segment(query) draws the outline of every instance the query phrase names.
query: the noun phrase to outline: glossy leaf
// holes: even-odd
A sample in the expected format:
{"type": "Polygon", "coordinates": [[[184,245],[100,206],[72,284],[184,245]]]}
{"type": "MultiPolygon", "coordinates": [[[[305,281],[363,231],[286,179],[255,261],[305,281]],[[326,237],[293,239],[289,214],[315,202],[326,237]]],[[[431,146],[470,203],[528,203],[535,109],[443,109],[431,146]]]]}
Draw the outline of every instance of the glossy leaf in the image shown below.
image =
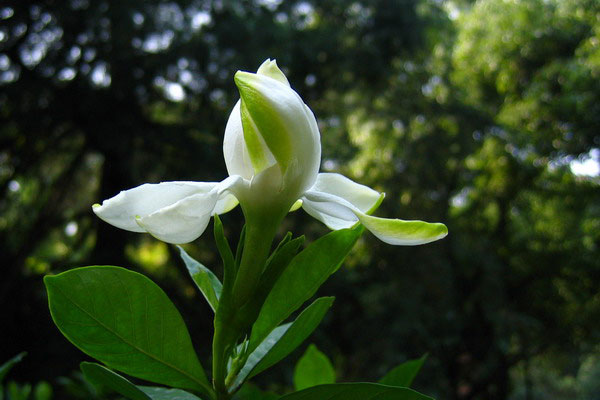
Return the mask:
{"type": "Polygon", "coordinates": [[[250,355],[246,363],[238,375],[232,388],[237,388],[245,379],[249,379],[275,364],[284,358],[299,346],[314,330],[319,324],[326,313],[334,301],[334,297],[323,297],[316,300],[299,315],[294,322],[282,325],[273,330],[267,337],[250,355]]]}
{"type": "Polygon", "coordinates": [[[296,390],[300,390],[318,385],[335,383],[335,371],[328,357],[323,353],[312,343],[307,349],[303,356],[298,361],[294,370],[294,386],[296,390]]]}
{"type": "Polygon", "coordinates": [[[109,388],[131,400],[150,400],[152,399],[130,381],[116,373],[105,367],[96,363],[82,362],[80,367],[86,379],[92,384],[102,386],[109,388]]]}
{"type": "Polygon", "coordinates": [[[280,396],[274,393],[262,391],[257,386],[250,384],[244,384],[241,389],[237,392],[233,398],[235,400],[277,400],[280,396]]]}
{"type": "Polygon", "coordinates": [[[421,358],[407,361],[394,368],[383,377],[379,382],[380,383],[385,385],[405,387],[410,387],[411,384],[421,368],[427,356],[428,355],[421,356],[421,358]]]}
{"type": "Polygon", "coordinates": [[[178,311],[159,287],[143,275],[122,268],[109,266],[96,266],[74,269],[55,276],[46,276],[44,280],[48,291],[50,310],[54,321],[64,335],[78,348],[112,368],[142,379],[171,386],[207,392],[211,390],[203,370],[194,351],[188,331],[178,311]]]}
{"type": "Polygon", "coordinates": [[[180,389],[173,389],[158,387],[138,386],[138,388],[153,400],[202,400],[202,399],[192,394],[187,392],[180,389]]]}
{"type": "Polygon", "coordinates": [[[321,297],[316,300],[302,312],[285,332],[279,341],[276,342],[270,350],[251,372],[250,377],[254,376],[265,370],[283,359],[299,346],[318,326],[335,299],[334,297],[321,297]]]}
{"type": "Polygon", "coordinates": [[[362,233],[364,229],[360,225],[352,229],[345,229],[329,233],[312,243],[295,257],[281,275],[263,304],[257,320],[253,326],[250,341],[250,349],[255,349],[269,333],[313,295],[331,274],[337,270],[362,233]]]}
{"type": "Polygon", "coordinates": [[[7,373],[18,363],[27,355],[27,352],[21,352],[15,356],[10,359],[6,362],[0,366],[0,382],[2,382],[7,373]]]}
{"type": "Polygon", "coordinates": [[[281,397],[280,400],[431,400],[433,399],[408,388],[388,386],[374,383],[340,383],[338,384],[329,384],[316,386],[286,395],[281,397]]]}
{"type": "Polygon", "coordinates": [[[214,236],[217,247],[223,261],[224,273],[223,281],[226,283],[234,281],[236,270],[236,265],[235,258],[232,252],[227,239],[224,233],[224,229],[221,221],[218,215],[214,214],[214,236]]]}
{"type": "Polygon", "coordinates": [[[177,246],[180,251],[180,255],[183,260],[190,275],[198,288],[214,311],[217,311],[218,304],[222,289],[222,284],[216,275],[209,269],[188,255],[181,246],[177,246]]]}

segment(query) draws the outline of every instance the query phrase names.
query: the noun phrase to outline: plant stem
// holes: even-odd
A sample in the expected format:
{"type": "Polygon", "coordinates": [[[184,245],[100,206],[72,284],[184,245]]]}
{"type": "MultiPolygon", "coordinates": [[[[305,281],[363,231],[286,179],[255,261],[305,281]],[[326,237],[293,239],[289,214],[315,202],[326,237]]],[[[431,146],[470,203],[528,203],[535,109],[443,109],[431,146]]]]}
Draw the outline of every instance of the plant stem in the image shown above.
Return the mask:
{"type": "Polygon", "coordinates": [[[245,334],[249,327],[246,315],[241,311],[255,293],[273,242],[278,226],[290,207],[265,207],[258,210],[248,210],[242,207],[246,218],[246,224],[242,254],[235,276],[228,275],[231,279],[224,279],[222,292],[214,323],[215,331],[213,341],[213,386],[217,395],[217,400],[228,400],[233,396],[228,392],[227,381],[227,369],[228,361],[239,339],[245,334]]]}
{"type": "Polygon", "coordinates": [[[267,258],[280,221],[281,219],[270,215],[270,218],[254,218],[251,220],[247,220],[244,247],[239,268],[234,285],[233,290],[234,309],[243,306],[251,297],[254,293],[263,271],[265,262],[267,258]]]}
{"type": "Polygon", "coordinates": [[[235,277],[231,276],[235,281],[224,279],[223,290],[214,321],[213,356],[213,384],[218,400],[229,400],[232,396],[228,391],[226,381],[228,360],[234,347],[246,327],[241,326],[236,314],[240,309],[252,296],[255,291],[265,264],[272,242],[281,218],[274,218],[272,213],[269,218],[247,218],[243,249],[239,268],[235,277]]]}

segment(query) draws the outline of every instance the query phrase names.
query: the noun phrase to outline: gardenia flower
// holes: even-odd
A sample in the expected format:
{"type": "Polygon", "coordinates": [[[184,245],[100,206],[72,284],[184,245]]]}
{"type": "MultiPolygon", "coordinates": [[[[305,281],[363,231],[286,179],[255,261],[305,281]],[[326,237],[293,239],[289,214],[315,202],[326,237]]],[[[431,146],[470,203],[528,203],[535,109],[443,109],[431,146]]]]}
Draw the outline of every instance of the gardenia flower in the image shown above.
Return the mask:
{"type": "Polygon", "coordinates": [[[359,222],[381,240],[392,245],[418,245],[441,239],[448,234],[444,224],[381,218],[369,215],[380,205],[384,195],[366,186],[359,184],[340,174],[318,172],[321,159],[320,135],[314,114],[292,88],[274,60],[266,60],[255,73],[237,71],[235,79],[241,98],[233,108],[226,126],[223,147],[225,161],[229,177],[221,182],[191,182],[181,181],[146,184],[124,191],[98,205],[93,206],[94,212],[103,220],[119,228],[135,232],[147,232],[164,242],[181,244],[193,241],[204,232],[212,215],[226,213],[240,203],[247,221],[259,218],[279,221],[289,211],[301,207],[308,213],[334,230],[349,228],[359,222]]]}

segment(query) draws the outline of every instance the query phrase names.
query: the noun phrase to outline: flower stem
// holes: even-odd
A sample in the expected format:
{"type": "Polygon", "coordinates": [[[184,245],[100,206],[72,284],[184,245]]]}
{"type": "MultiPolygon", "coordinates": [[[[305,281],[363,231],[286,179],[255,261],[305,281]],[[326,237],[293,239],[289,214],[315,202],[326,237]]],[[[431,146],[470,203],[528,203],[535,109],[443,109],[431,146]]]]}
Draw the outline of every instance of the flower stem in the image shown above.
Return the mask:
{"type": "Polygon", "coordinates": [[[223,289],[214,322],[215,333],[213,339],[213,384],[218,400],[228,400],[232,397],[228,390],[227,379],[227,363],[239,339],[248,328],[248,324],[243,315],[238,314],[239,310],[250,300],[255,292],[262,273],[278,226],[285,213],[271,213],[261,218],[261,213],[246,213],[246,229],[240,263],[236,275],[227,274],[223,283],[223,289]]]}
{"type": "Polygon", "coordinates": [[[271,246],[281,219],[270,214],[270,218],[257,218],[247,219],[244,246],[240,264],[237,274],[233,289],[234,308],[240,307],[247,303],[254,293],[264,268],[265,262],[267,260],[271,246]]]}

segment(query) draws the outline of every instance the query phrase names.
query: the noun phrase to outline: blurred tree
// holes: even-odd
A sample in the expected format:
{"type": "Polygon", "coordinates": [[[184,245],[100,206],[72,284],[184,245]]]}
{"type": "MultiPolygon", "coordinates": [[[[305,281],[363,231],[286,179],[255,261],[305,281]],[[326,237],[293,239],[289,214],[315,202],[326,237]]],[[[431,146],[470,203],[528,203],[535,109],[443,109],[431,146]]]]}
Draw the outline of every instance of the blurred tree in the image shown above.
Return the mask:
{"type": "MultiPolygon", "coordinates": [[[[226,118],[237,97],[232,77],[237,69],[254,70],[266,57],[277,58],[292,83],[319,118],[323,144],[323,170],[342,172],[387,193],[380,215],[443,221],[449,225],[450,236],[442,242],[414,249],[382,246],[365,234],[344,271],[334,276],[323,291],[337,296],[336,306],[314,341],[334,358],[343,379],[376,379],[400,361],[431,352],[417,387],[444,399],[507,399],[514,385],[517,398],[541,398],[542,371],[592,374],[595,370],[582,364],[598,341],[600,209],[597,204],[599,179],[574,176],[568,163],[599,146],[599,7],[593,0],[512,1],[352,0],[306,1],[252,0],[234,2],[201,0],[116,2],[83,0],[11,2],[0,5],[0,265],[4,266],[0,289],[2,340],[0,360],[27,349],[33,362],[21,372],[24,381],[50,380],[73,369],[81,355],[52,327],[40,278],[43,274],[85,264],[114,264],[143,269],[167,290],[189,323],[196,346],[209,341],[211,326],[209,307],[202,307],[173,250],[151,238],[115,229],[91,216],[90,205],[140,183],[167,180],[220,180],[226,175],[220,148],[226,118]]],[[[208,236],[187,247],[196,257],[218,269],[212,242],[208,236]]],[[[296,212],[286,223],[313,238],[327,229],[296,212]]],[[[291,382],[293,362],[262,377],[262,383],[291,382]]],[[[232,242],[240,228],[238,214],[224,219],[232,242]]],[[[208,356],[208,348],[198,346],[202,358],[208,356]]]]}
{"type": "MultiPolygon", "coordinates": [[[[0,289],[1,303],[8,305],[0,320],[5,337],[0,357],[7,357],[17,348],[27,348],[35,362],[28,373],[40,378],[49,375],[44,361],[61,365],[50,373],[63,374],[75,365],[70,358],[77,354],[50,325],[40,275],[87,263],[143,266],[134,249],[147,249],[148,239],[117,230],[91,216],[90,204],[142,182],[179,179],[220,180],[225,174],[220,148],[221,137],[228,114],[237,97],[232,78],[236,69],[254,69],[267,57],[277,57],[308,102],[324,97],[325,90],[341,90],[356,82],[377,83],[387,67],[390,54],[415,45],[419,32],[412,1],[399,5],[392,1],[349,2],[261,1],[252,2],[186,1],[120,2],[73,0],[59,3],[51,1],[7,2],[0,7],[0,102],[1,106],[0,203],[0,262],[5,272],[0,289]],[[379,20],[387,21],[389,34],[382,34],[376,24],[379,20]],[[406,21],[406,26],[392,26],[399,17],[406,21]],[[356,62],[368,56],[372,66],[356,62]],[[49,338],[40,341],[40,332],[48,332],[49,338]],[[339,23],[348,24],[348,30],[339,30],[339,23]],[[361,64],[365,71],[349,68],[361,64]]],[[[189,291],[176,290],[186,278],[180,274],[171,275],[164,283],[199,323],[194,330],[200,343],[208,340],[211,323],[203,309],[195,310],[185,296],[189,291]]],[[[149,252],[163,251],[159,246],[149,252]]]]}

